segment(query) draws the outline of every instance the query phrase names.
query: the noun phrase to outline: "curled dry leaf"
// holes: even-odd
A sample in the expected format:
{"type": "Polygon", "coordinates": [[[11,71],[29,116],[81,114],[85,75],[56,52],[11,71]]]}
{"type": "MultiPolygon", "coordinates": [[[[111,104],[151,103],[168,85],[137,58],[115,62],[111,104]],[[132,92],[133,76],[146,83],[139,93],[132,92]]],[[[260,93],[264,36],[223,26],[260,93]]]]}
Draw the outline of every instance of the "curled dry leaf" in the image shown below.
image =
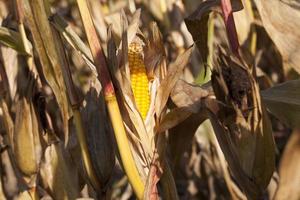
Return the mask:
{"type": "Polygon", "coordinates": [[[284,62],[295,69],[300,74],[300,69],[299,65],[300,61],[300,49],[298,48],[300,43],[300,34],[298,30],[300,26],[300,5],[299,1],[283,0],[253,0],[255,2],[262,20],[264,27],[277,47],[281,54],[284,62]]]}
{"type": "Polygon", "coordinates": [[[171,92],[176,83],[182,74],[183,70],[186,66],[190,58],[192,52],[195,46],[191,46],[182,54],[178,56],[176,60],[168,66],[168,70],[166,76],[161,82],[161,83],[158,88],[157,95],[155,102],[155,111],[157,116],[159,117],[165,107],[171,92]]]}
{"type": "Polygon", "coordinates": [[[92,163],[99,181],[101,184],[103,192],[106,188],[107,184],[110,179],[115,164],[115,160],[114,145],[112,138],[113,134],[113,129],[112,129],[110,120],[109,120],[102,93],[97,92],[96,88],[91,87],[89,91],[86,96],[86,105],[82,111],[83,120],[86,128],[87,139],[87,143],[92,163]]]}
{"type": "MultiPolygon", "coordinates": [[[[213,12],[221,13],[221,1],[219,0],[209,0],[202,2],[196,10],[189,16],[185,19],[185,23],[195,42],[201,54],[202,60],[204,61],[207,57],[209,52],[208,47],[207,40],[208,42],[208,25],[209,15],[212,11],[213,12]]],[[[231,0],[232,6],[233,11],[238,11],[244,8],[241,1],[239,0],[231,0]]]]}
{"type": "Polygon", "coordinates": [[[275,86],[266,90],[262,91],[261,94],[268,110],[273,114],[280,120],[290,126],[294,128],[299,126],[300,116],[300,93],[299,89],[300,85],[300,80],[292,80],[275,86]]]}
{"type": "Polygon", "coordinates": [[[299,189],[300,181],[300,175],[299,171],[300,161],[300,133],[299,129],[293,132],[285,148],[282,158],[281,157],[279,172],[280,178],[278,191],[276,193],[275,199],[278,200],[289,200],[287,199],[293,200],[300,199],[300,193],[299,189]]]}
{"type": "Polygon", "coordinates": [[[270,120],[263,104],[262,104],[258,86],[253,78],[247,65],[241,60],[234,57],[226,56],[224,52],[220,51],[218,60],[212,75],[212,84],[217,100],[221,102],[218,109],[213,110],[214,114],[209,110],[209,115],[215,131],[216,136],[234,177],[237,179],[238,183],[249,198],[258,198],[269,183],[275,167],[275,149],[270,120]]]}
{"type": "Polygon", "coordinates": [[[166,62],[166,54],[164,45],[161,33],[156,23],[155,22],[151,22],[149,27],[150,31],[149,36],[149,41],[147,45],[145,46],[144,50],[145,54],[144,61],[146,66],[147,72],[148,77],[150,80],[154,78],[155,74],[157,77],[160,73],[162,77],[159,77],[162,79],[165,75],[165,71],[164,73],[166,62]],[[159,69],[159,72],[155,71],[159,69]]]}
{"type": "Polygon", "coordinates": [[[209,96],[209,91],[197,85],[193,85],[188,83],[183,80],[178,80],[171,93],[171,98],[173,102],[177,107],[170,110],[170,112],[166,114],[159,125],[158,131],[162,132],[170,128],[169,142],[172,158],[173,163],[176,165],[178,161],[182,154],[191,143],[193,137],[196,131],[199,126],[206,118],[206,116],[203,109],[205,98],[209,96]]]}
{"type": "MultiPolygon", "coordinates": [[[[124,10],[122,10],[121,13],[121,18],[119,13],[115,13],[107,16],[104,18],[106,23],[112,27],[112,32],[117,40],[119,41],[122,40],[123,30],[122,31],[123,22],[125,14],[124,10]]],[[[136,32],[139,26],[141,11],[141,9],[137,9],[133,14],[131,17],[130,23],[129,23],[127,31],[128,32],[127,37],[128,35],[128,41],[129,43],[132,41],[136,34],[136,32]]]]}
{"type": "Polygon", "coordinates": [[[201,113],[201,109],[203,108],[204,104],[204,99],[209,96],[210,92],[209,89],[188,83],[185,81],[180,79],[177,82],[172,91],[170,95],[172,101],[176,106],[176,108],[172,108],[162,119],[156,131],[160,133],[165,131],[174,127],[188,118],[193,114],[201,113]]]}

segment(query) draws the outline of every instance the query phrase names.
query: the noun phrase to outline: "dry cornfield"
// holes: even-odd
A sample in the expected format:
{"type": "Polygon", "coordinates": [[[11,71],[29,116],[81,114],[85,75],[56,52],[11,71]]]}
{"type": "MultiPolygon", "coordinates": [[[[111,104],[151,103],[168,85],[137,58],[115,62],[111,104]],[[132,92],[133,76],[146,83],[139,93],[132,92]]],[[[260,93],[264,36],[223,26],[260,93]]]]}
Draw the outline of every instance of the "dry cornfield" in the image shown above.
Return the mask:
{"type": "Polygon", "coordinates": [[[273,200],[300,200],[300,85],[300,1],[294,0],[90,0],[0,0],[0,199],[29,200],[101,199],[190,200],[196,199],[273,200]]]}

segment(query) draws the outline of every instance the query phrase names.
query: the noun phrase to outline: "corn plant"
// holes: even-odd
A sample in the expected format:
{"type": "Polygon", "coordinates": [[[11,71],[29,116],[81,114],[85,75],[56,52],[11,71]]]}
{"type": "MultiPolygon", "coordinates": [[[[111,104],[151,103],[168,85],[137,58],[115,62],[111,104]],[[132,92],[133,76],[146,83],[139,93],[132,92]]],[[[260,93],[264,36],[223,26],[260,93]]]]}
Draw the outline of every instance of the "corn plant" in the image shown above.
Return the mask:
{"type": "Polygon", "coordinates": [[[133,199],[237,199],[299,199],[299,146],[299,80],[289,80],[298,78],[299,40],[297,29],[300,14],[298,3],[278,0],[221,0],[186,1],[160,0],[146,1],[124,0],[119,1],[67,0],[13,0],[0,2],[0,178],[0,199],[133,199]],[[275,9],[282,17],[271,13],[272,4],[276,5],[275,9]]]}

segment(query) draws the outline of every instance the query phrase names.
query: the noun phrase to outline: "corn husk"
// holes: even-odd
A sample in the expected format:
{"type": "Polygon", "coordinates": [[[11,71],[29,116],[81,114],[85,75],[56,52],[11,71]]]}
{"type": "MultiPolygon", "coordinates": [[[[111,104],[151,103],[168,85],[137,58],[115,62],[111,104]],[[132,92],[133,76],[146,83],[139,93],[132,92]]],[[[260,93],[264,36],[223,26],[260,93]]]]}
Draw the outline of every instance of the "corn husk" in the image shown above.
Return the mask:
{"type": "Polygon", "coordinates": [[[107,118],[107,111],[104,102],[103,94],[98,92],[96,88],[92,86],[86,96],[86,105],[82,111],[83,120],[86,128],[87,139],[87,143],[93,166],[96,173],[98,179],[101,185],[101,190],[105,191],[108,183],[110,179],[114,168],[115,162],[115,158],[113,138],[113,132],[109,118],[107,118]]]}
{"type": "Polygon", "coordinates": [[[219,57],[212,75],[212,84],[217,100],[221,102],[218,109],[210,110],[209,115],[215,131],[216,136],[230,168],[239,185],[249,198],[256,198],[260,196],[269,183],[275,167],[275,148],[271,125],[267,112],[261,99],[258,86],[251,74],[249,67],[243,61],[232,56],[225,55],[224,51],[220,50],[219,57]]]}
{"type": "Polygon", "coordinates": [[[63,144],[60,142],[55,142],[55,141],[47,147],[44,153],[44,157],[41,163],[40,173],[44,187],[54,199],[60,199],[64,200],[71,199],[76,199],[79,195],[77,175],[77,170],[66,162],[70,162],[67,156],[64,156],[68,153],[63,150],[63,144]]]}

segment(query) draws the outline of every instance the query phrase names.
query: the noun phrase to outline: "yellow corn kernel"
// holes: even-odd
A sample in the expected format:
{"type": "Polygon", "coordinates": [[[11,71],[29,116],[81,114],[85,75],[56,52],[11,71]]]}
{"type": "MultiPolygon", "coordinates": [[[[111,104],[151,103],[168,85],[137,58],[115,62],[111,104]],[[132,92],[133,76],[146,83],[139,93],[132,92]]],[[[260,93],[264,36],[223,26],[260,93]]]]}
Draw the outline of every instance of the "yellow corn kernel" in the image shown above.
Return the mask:
{"type": "Polygon", "coordinates": [[[149,84],[143,59],[142,54],[143,49],[141,44],[134,42],[133,42],[129,45],[128,54],[129,66],[130,70],[130,74],[131,84],[135,100],[137,107],[143,118],[144,119],[146,118],[150,103],[150,97],[149,93],[148,84],[149,84]]]}

